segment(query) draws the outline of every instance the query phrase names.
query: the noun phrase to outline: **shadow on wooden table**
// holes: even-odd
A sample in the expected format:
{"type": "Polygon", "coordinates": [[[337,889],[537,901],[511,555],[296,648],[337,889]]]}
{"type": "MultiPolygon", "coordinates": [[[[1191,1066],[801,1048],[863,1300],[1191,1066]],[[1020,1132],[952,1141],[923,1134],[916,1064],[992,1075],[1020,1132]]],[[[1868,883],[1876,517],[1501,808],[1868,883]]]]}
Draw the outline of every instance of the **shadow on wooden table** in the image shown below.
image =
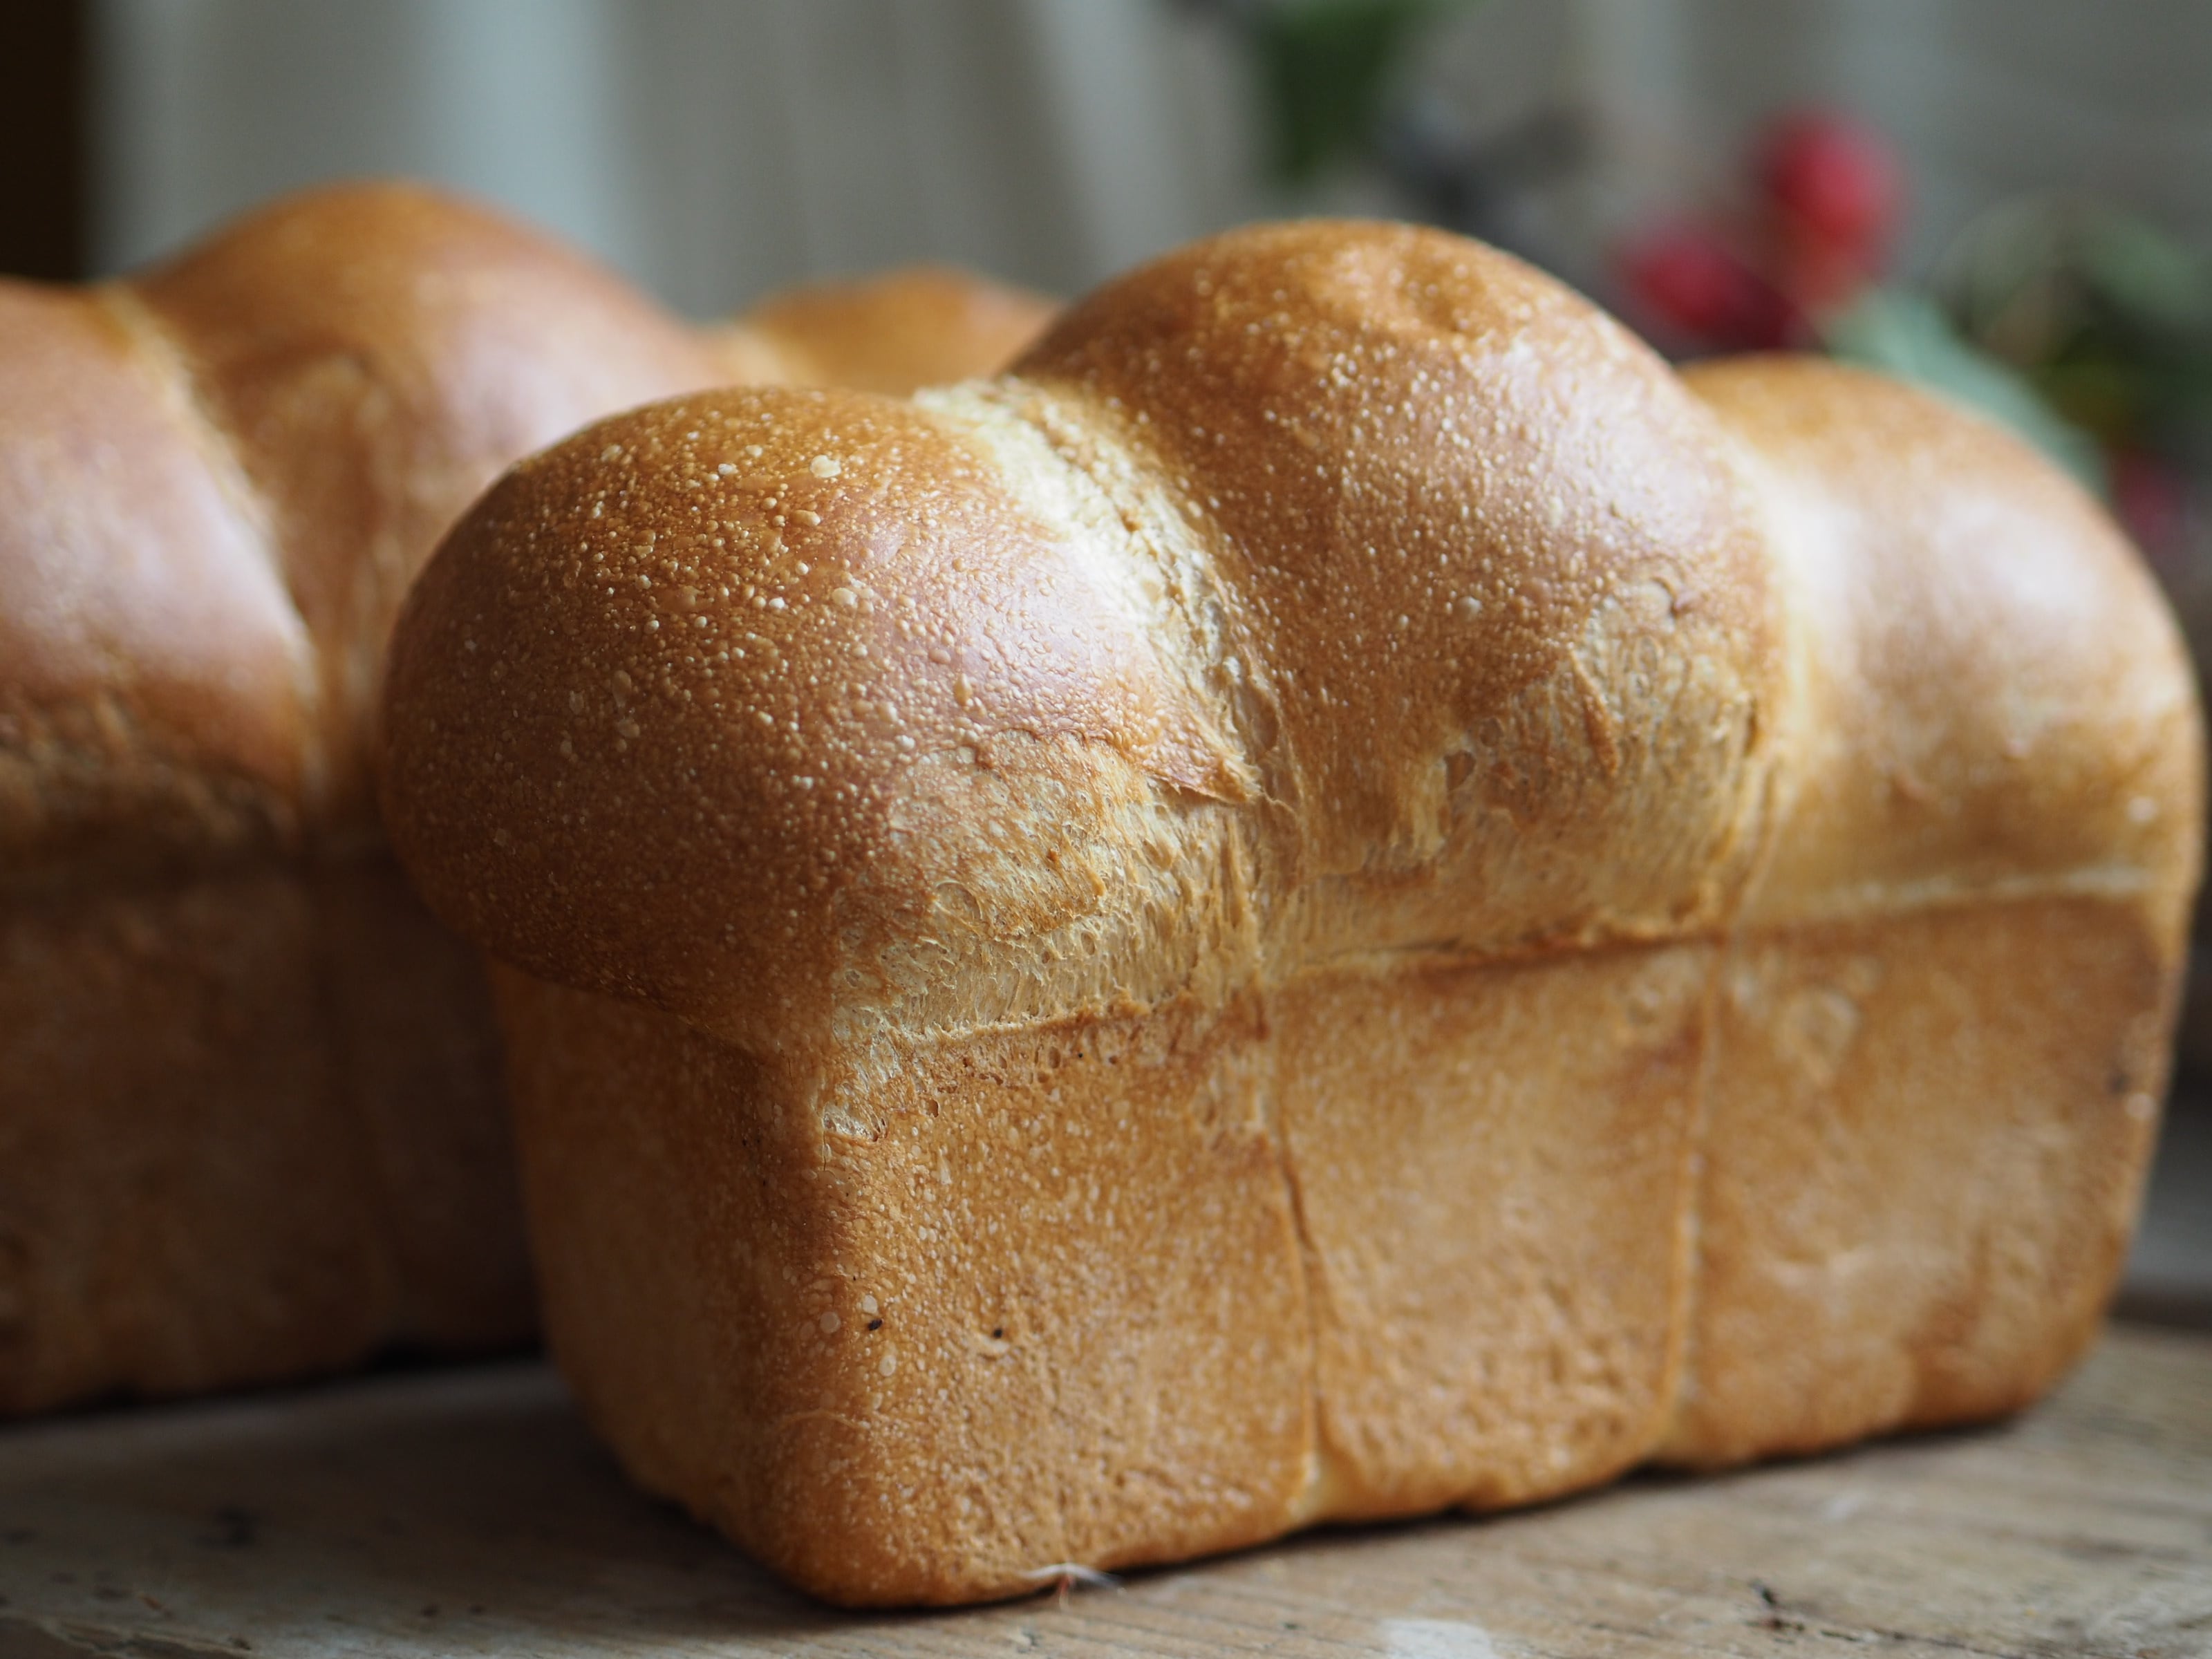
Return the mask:
{"type": "Polygon", "coordinates": [[[791,1653],[1379,1654],[1429,1659],[1561,1651],[1587,1654],[1771,1653],[1792,1642],[1878,1644],[1886,1655],[2202,1653],[2212,1647],[2212,1337],[2120,1328],[2057,1400],[2015,1424],[1705,1480],[1647,1479],[1522,1516],[1327,1532],[1220,1561],[1139,1575],[1123,1588],[947,1614],[843,1616],[785,1590],[704,1529],[634,1492],[581,1425],[556,1377],[537,1364],[388,1375],[301,1393],[31,1424],[0,1432],[0,1656],[59,1659],[94,1652],[167,1659],[217,1652],[297,1655],[791,1653]]]}
{"type": "Polygon", "coordinates": [[[2169,1325],[2212,1330],[2212,1083],[2201,1076],[2185,1079],[2167,1104],[2155,1159],[2148,1178],[2142,1220],[2117,1306],[2125,1317],[2169,1325]]]}
{"type": "Polygon", "coordinates": [[[846,1620],[787,1589],[678,1512],[635,1492],[581,1423],[558,1381],[542,1364],[520,1362],[460,1373],[418,1373],[212,1405],[93,1415],[17,1430],[0,1439],[0,1583],[19,1615],[28,1603],[139,1635],[290,1652],[390,1643],[395,1651],[578,1644],[757,1638],[783,1644],[846,1620]]]}

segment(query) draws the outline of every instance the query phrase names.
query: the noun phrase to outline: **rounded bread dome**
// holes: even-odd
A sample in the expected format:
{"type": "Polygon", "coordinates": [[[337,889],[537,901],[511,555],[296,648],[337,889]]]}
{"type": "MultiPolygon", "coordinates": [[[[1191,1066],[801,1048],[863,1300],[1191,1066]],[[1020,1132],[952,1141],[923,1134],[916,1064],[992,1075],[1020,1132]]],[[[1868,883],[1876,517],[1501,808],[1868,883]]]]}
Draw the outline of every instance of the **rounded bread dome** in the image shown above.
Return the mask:
{"type": "Polygon", "coordinates": [[[1764,790],[1763,709],[1779,685],[1778,629],[1754,511],[1718,426],[1649,351],[1558,283],[1473,242],[1405,227],[1314,222],[1231,234],[1151,264],[1078,305],[1006,378],[900,403],[855,394],[746,391],[678,399],[608,420],[516,469],[457,528],[415,591],[394,647],[386,791],[392,835],[437,909],[495,951],[548,978],[648,1000],[768,1052],[829,1027],[917,1031],[1206,994],[1370,951],[1495,954],[1710,924],[1747,873],[1764,790]]]}

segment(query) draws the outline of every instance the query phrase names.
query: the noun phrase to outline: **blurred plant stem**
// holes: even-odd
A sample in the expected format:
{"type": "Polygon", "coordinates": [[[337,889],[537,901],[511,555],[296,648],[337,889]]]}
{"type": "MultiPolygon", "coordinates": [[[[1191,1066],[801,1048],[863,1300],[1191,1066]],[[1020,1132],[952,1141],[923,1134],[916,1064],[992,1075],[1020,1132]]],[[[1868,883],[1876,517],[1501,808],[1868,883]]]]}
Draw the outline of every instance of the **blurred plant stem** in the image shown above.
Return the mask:
{"type": "Polygon", "coordinates": [[[1293,188],[1309,185],[1338,167],[1377,159],[1391,103],[1414,49],[1434,24],[1482,4],[1484,0],[1186,0],[1186,9],[1224,19],[1241,33],[1252,59],[1270,173],[1278,183],[1293,188]]]}

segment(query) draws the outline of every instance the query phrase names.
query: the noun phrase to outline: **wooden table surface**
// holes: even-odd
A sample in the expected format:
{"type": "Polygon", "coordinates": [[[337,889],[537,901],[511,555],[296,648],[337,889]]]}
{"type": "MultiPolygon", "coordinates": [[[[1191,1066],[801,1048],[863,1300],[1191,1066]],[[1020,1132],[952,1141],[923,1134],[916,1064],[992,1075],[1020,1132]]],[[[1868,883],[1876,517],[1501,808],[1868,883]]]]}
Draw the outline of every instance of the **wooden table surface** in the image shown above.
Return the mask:
{"type": "Polygon", "coordinates": [[[2212,1334],[2118,1325],[2057,1397],[2014,1423],[1705,1480],[1649,1478],[1528,1514],[1326,1532],[1234,1558],[1133,1576],[1122,1586],[949,1614],[841,1616],[784,1591],[708,1534],[631,1491],[577,1420],[556,1376],[539,1363],[383,1375],[298,1393],[31,1424],[0,1433],[0,1650],[10,1659],[234,1655],[961,1654],[1392,1656],[1785,1654],[2212,1655],[2212,1334]]]}

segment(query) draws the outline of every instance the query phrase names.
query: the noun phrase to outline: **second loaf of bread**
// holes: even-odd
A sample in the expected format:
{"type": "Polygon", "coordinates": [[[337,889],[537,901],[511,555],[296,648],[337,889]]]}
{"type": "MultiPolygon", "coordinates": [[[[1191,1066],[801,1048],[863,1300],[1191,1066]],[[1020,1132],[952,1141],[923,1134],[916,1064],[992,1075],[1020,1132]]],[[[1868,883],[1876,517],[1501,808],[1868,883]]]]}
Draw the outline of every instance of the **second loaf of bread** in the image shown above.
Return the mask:
{"type": "Polygon", "coordinates": [[[613,409],[738,378],[790,381],[974,371],[1001,363],[1044,314],[1029,297],[938,270],[787,295],[736,324],[690,327],[571,251],[470,204],[404,185],[349,185],[289,198],[126,282],[68,289],[0,280],[0,1417],[114,1394],[173,1395],[336,1370],[394,1343],[444,1351],[514,1345],[533,1330],[534,1304],[510,1162],[490,1003],[475,954],[424,915],[384,849],[370,799],[367,754],[389,628],[408,583],[454,518],[508,462],[613,409]]]}
{"type": "Polygon", "coordinates": [[[611,421],[514,471],[452,537],[410,598],[393,657],[386,795],[394,843],[438,913],[499,957],[528,1205],[556,1352],[627,1466],[818,1594],[866,1603],[1012,1594],[1052,1564],[1154,1562],[1250,1542],[1313,1521],[1534,1501],[1658,1456],[1713,1462],[2009,1410],[2041,1390],[2084,1341],[2120,1255],[2149,1137],[2201,821],[2197,712],[2172,625],[2124,544],[2075,490],[2010,441],[1890,384],[1816,363],[1746,362],[1683,380],[1571,293],[1477,244],[1399,227],[1304,224],[1245,231],[1166,258],[1078,305],[1006,378],[901,402],[838,393],[716,393],[611,421]]]}

